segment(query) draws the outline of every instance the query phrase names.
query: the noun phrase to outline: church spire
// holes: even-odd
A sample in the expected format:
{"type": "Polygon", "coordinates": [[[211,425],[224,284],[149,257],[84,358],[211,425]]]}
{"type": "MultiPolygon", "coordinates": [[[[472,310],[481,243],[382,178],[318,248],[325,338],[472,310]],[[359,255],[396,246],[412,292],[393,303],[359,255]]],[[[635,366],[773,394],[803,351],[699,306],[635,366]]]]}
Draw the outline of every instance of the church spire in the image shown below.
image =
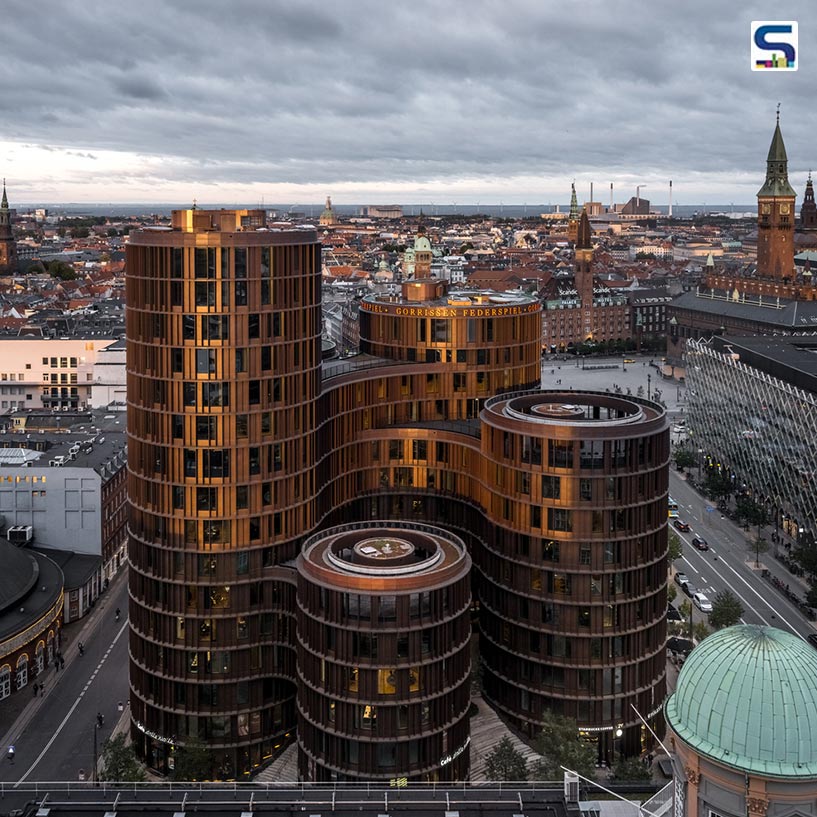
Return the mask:
{"type": "Polygon", "coordinates": [[[578,221],[579,217],[577,198],[575,187],[575,183],[571,183],[571,190],[572,188],[569,216],[569,221],[578,221]]]}
{"type": "Polygon", "coordinates": [[[9,209],[7,196],[6,191],[6,181],[4,177],[3,182],[3,186],[2,199],[0,202],[0,208],[7,210],[9,209]]]}
{"type": "Polygon", "coordinates": [[[758,193],[758,197],[775,197],[796,196],[795,192],[789,184],[787,170],[787,155],[779,123],[779,110],[778,108],[776,125],[767,158],[767,170],[765,183],[758,193]]]}

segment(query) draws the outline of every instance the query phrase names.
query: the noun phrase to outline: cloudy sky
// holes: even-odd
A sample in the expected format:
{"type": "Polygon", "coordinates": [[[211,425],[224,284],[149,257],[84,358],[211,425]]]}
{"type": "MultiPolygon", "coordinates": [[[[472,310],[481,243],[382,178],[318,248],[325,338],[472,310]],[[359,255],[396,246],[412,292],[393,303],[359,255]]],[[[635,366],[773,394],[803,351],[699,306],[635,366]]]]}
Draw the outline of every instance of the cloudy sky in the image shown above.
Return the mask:
{"type": "Polygon", "coordinates": [[[793,185],[801,196],[808,168],[817,168],[817,5],[813,2],[571,0],[289,0],[138,0],[3,0],[0,48],[0,174],[7,177],[12,204],[74,202],[316,203],[329,193],[337,203],[553,203],[566,201],[574,177],[582,200],[594,181],[597,199],[607,202],[612,181],[619,201],[644,183],[643,195],[659,205],[667,202],[669,178],[679,203],[750,203],[761,184],[778,101],[793,185]],[[799,21],[799,72],[750,72],[749,33],[751,20],[799,21]]]}

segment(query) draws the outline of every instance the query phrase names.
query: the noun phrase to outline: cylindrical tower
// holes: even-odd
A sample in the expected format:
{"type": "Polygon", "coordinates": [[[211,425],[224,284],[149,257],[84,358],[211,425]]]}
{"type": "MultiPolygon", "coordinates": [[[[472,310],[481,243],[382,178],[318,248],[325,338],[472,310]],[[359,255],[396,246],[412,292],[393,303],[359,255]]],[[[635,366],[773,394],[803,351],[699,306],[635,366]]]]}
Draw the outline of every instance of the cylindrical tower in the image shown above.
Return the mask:
{"type": "Polygon", "coordinates": [[[467,781],[469,772],[470,630],[470,558],[461,539],[441,529],[423,524],[388,521],[341,525],[307,539],[297,567],[298,714],[299,776],[306,780],[382,780],[398,777],[427,781],[467,781]]]}
{"type": "Polygon", "coordinates": [[[212,751],[212,775],[224,778],[243,776],[274,754],[294,725],[294,656],[290,634],[294,608],[294,582],[285,580],[287,570],[276,566],[296,555],[298,536],[314,526],[314,404],[320,389],[320,249],[314,229],[266,231],[263,211],[174,211],[171,228],[150,228],[131,234],[127,250],[127,336],[130,528],[130,668],[133,735],[137,751],[151,767],[165,772],[171,767],[174,748],[199,739],[212,751]]]}
{"type": "Polygon", "coordinates": [[[532,735],[542,728],[542,714],[549,711],[575,718],[588,737],[598,737],[599,759],[609,761],[614,750],[631,756],[650,740],[631,704],[659,730],[665,683],[668,422],[663,408],[649,401],[606,393],[549,391],[500,396],[488,401],[482,414],[485,475],[491,491],[486,512],[495,526],[475,559],[480,571],[480,619],[485,695],[511,721],[532,735]]]}

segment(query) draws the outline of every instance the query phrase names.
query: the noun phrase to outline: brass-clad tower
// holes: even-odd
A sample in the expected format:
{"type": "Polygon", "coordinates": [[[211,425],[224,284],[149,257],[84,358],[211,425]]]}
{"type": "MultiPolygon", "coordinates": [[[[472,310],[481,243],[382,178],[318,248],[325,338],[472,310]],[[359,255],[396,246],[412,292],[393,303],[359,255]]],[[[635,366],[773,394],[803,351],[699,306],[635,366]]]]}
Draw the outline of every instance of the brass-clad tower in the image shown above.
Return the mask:
{"type": "Polygon", "coordinates": [[[202,211],[174,211],[172,229],[148,229],[132,234],[127,251],[127,295],[130,535],[131,706],[136,748],[153,768],[172,770],[175,750],[198,738],[212,751],[214,773],[228,779],[260,765],[283,745],[295,721],[294,652],[290,649],[295,577],[277,565],[296,556],[299,534],[313,527],[314,404],[320,388],[320,249],[314,229],[275,232],[264,230],[264,211],[202,211]]]}

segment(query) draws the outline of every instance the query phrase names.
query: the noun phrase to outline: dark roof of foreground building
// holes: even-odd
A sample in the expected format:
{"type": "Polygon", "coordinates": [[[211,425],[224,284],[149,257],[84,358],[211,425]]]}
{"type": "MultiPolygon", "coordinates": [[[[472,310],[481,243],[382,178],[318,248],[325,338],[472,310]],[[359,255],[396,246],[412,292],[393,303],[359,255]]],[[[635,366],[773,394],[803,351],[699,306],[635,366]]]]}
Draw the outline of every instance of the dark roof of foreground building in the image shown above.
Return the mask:
{"type": "Polygon", "coordinates": [[[0,613],[0,639],[6,639],[23,630],[38,620],[54,605],[63,589],[63,575],[56,563],[42,554],[26,549],[20,549],[4,540],[0,540],[0,565],[4,568],[0,572],[0,589],[2,609],[0,613]],[[12,585],[14,581],[24,582],[25,591],[21,592],[12,585]],[[21,557],[26,557],[26,564],[22,561],[21,557]]]}
{"type": "Polygon", "coordinates": [[[817,334],[802,335],[733,337],[725,336],[712,338],[713,348],[720,352],[738,354],[741,362],[807,391],[817,394],[817,334]]]}
{"type": "Polygon", "coordinates": [[[50,817],[65,814],[74,817],[102,817],[107,814],[123,817],[149,814],[170,817],[187,814],[205,815],[209,817],[241,817],[245,814],[301,817],[305,814],[323,817],[397,816],[418,817],[444,817],[455,814],[459,817],[566,817],[567,813],[561,789],[545,789],[546,784],[510,783],[473,785],[462,784],[455,788],[447,788],[441,785],[398,788],[348,784],[294,788],[289,784],[239,784],[237,789],[213,784],[192,784],[188,791],[183,784],[164,785],[150,784],[102,787],[86,786],[72,782],[68,784],[23,784],[6,793],[4,809],[23,817],[35,817],[41,804],[50,817]]]}

